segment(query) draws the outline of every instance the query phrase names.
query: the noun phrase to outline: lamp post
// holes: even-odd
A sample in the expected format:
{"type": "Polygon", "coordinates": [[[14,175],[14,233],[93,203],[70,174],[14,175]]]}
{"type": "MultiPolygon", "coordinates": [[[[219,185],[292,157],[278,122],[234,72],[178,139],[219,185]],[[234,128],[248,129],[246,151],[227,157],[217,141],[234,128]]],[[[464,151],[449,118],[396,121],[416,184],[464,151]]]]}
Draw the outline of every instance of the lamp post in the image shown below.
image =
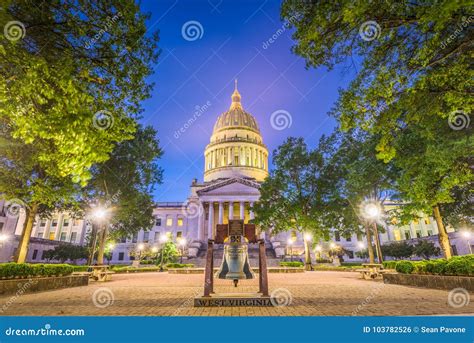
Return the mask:
{"type": "Polygon", "coordinates": [[[310,252],[309,245],[312,238],[312,235],[309,233],[305,233],[304,235],[305,255],[305,269],[309,271],[312,271],[313,269],[310,252]]]}
{"type": "MultiPolygon", "coordinates": [[[[378,233],[377,220],[379,220],[381,216],[382,212],[380,205],[376,202],[367,202],[363,204],[362,211],[363,217],[368,220],[373,222],[373,227],[376,247],[378,260],[381,265],[383,261],[379,235],[378,233]]],[[[370,244],[372,242],[367,242],[370,244]]]]}
{"type": "MultiPolygon", "coordinates": [[[[362,242],[358,242],[358,246],[361,251],[365,248],[365,244],[362,242]]],[[[366,261],[365,257],[364,260],[366,261]]],[[[362,259],[362,256],[361,257],[362,259]]]]}
{"type": "Polygon", "coordinates": [[[183,261],[183,257],[185,249],[186,241],[186,239],[185,238],[181,238],[179,241],[179,246],[181,247],[181,251],[180,262],[182,265],[183,261]]]}
{"type": "Polygon", "coordinates": [[[155,256],[155,262],[157,259],[157,254],[159,249],[155,246],[151,249],[152,251],[155,255],[154,258],[155,256]]]}
{"type": "Polygon", "coordinates": [[[288,240],[288,244],[290,248],[290,260],[292,263],[293,259],[293,250],[292,252],[293,239],[291,238],[289,239],[288,240]]]}
{"type": "Polygon", "coordinates": [[[164,271],[163,267],[164,257],[164,249],[165,245],[168,240],[168,236],[165,234],[164,234],[160,236],[161,248],[161,258],[160,267],[159,271],[162,272],[164,271]]]}
{"type": "Polygon", "coordinates": [[[318,244],[315,248],[315,250],[318,254],[318,257],[316,258],[321,259],[321,255],[322,247],[319,245],[318,244]]]}
{"type": "Polygon", "coordinates": [[[466,238],[469,250],[469,253],[472,254],[472,248],[470,242],[471,232],[467,230],[462,232],[463,237],[466,238]]]}
{"type": "Polygon", "coordinates": [[[140,243],[137,248],[139,253],[138,256],[138,264],[140,264],[141,260],[141,255],[144,248],[144,244],[140,243]]]}

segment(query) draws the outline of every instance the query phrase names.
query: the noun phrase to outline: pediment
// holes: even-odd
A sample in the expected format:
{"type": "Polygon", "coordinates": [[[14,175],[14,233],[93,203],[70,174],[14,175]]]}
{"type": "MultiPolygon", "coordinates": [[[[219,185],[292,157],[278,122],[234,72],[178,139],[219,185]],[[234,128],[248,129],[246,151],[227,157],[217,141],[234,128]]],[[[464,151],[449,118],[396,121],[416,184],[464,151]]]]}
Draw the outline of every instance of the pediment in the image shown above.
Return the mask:
{"type": "Polygon", "coordinates": [[[196,192],[200,195],[232,195],[239,194],[258,195],[260,194],[259,190],[260,184],[254,181],[244,179],[240,178],[234,178],[232,179],[224,180],[208,186],[196,192]]]}

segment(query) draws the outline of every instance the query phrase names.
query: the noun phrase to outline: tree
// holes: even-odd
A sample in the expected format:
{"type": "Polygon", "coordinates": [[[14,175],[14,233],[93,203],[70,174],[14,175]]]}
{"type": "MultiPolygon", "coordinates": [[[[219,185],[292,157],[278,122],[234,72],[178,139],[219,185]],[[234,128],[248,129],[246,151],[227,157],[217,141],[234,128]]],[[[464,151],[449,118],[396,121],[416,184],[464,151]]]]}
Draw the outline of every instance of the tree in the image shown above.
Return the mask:
{"type": "MultiPolygon", "coordinates": [[[[312,233],[314,243],[323,238],[328,238],[330,229],[321,225],[316,212],[318,200],[320,196],[318,191],[323,160],[321,155],[317,150],[309,151],[302,138],[296,138],[290,137],[273,152],[273,163],[275,168],[261,185],[259,202],[254,207],[256,224],[263,227],[271,228],[275,233],[292,230],[300,232],[304,237],[306,233],[312,233]]],[[[311,269],[311,261],[309,247],[305,239],[305,260],[306,268],[311,269]]]]}
{"type": "Polygon", "coordinates": [[[64,244],[64,243],[57,246],[53,249],[49,250],[44,253],[44,258],[50,260],[57,260],[63,263],[68,260],[74,261],[76,260],[83,259],[87,258],[88,254],[88,250],[86,247],[69,244],[64,244]]]}
{"type": "Polygon", "coordinates": [[[34,218],[46,208],[76,205],[77,184],[83,186],[91,177],[90,167],[106,160],[117,142],[132,138],[136,129],[135,120],[141,111],[140,102],[150,96],[151,85],[146,81],[158,56],[156,48],[157,35],[145,35],[147,15],[140,13],[139,4],[115,0],[90,3],[67,0],[43,2],[36,7],[25,1],[7,0],[0,13],[1,23],[6,23],[0,51],[1,78],[0,87],[1,98],[0,117],[2,129],[7,128],[3,136],[25,154],[2,151],[1,171],[0,191],[4,196],[22,203],[27,216],[16,258],[16,262],[24,262],[27,251],[34,218]],[[12,177],[12,171],[17,169],[19,174],[12,177]]]}
{"type": "Polygon", "coordinates": [[[440,248],[436,247],[432,242],[424,240],[420,240],[414,247],[413,252],[415,255],[421,257],[425,259],[428,259],[433,256],[437,256],[441,254],[441,252],[440,248]]]}
{"type": "Polygon", "coordinates": [[[382,250],[382,253],[387,256],[390,256],[396,259],[404,258],[408,258],[412,256],[413,254],[413,246],[409,244],[406,242],[393,242],[389,244],[381,246],[382,250]]]}
{"type": "Polygon", "coordinates": [[[162,181],[162,170],[158,165],[158,159],[163,155],[156,136],[156,132],[151,126],[145,127],[138,126],[134,139],[117,144],[108,161],[97,165],[92,168],[93,177],[85,191],[88,202],[98,201],[101,206],[108,209],[107,217],[98,231],[99,237],[98,242],[99,246],[97,260],[99,264],[103,264],[103,256],[108,238],[116,239],[133,235],[142,230],[148,230],[153,226],[154,220],[153,215],[154,203],[152,195],[155,188],[162,181]]]}
{"type": "Polygon", "coordinates": [[[161,247],[158,252],[157,259],[161,265],[162,264],[172,263],[176,262],[179,255],[179,252],[177,247],[175,243],[171,241],[169,241],[164,244],[161,247]]]}
{"type": "Polygon", "coordinates": [[[438,225],[440,244],[446,258],[451,257],[450,242],[443,223],[440,207],[455,201],[452,193],[457,189],[466,189],[473,180],[472,166],[472,131],[469,125],[469,116],[473,109],[474,100],[471,95],[474,82],[471,73],[469,52],[472,48],[474,31],[469,24],[470,4],[464,1],[427,3],[406,1],[396,3],[372,1],[362,2],[326,3],[321,1],[303,2],[296,0],[286,0],[282,7],[282,15],[296,28],[294,52],[304,57],[309,67],[325,66],[332,69],[336,64],[351,60],[356,69],[356,76],[348,88],[342,91],[337,104],[332,113],[339,121],[342,129],[361,128],[379,136],[376,147],[377,157],[385,162],[393,161],[402,170],[396,183],[405,200],[412,205],[404,207],[404,215],[413,217],[420,211],[434,215],[438,225]],[[420,158],[413,162],[414,150],[420,158]],[[354,59],[361,61],[359,66],[354,64],[354,59]]]}

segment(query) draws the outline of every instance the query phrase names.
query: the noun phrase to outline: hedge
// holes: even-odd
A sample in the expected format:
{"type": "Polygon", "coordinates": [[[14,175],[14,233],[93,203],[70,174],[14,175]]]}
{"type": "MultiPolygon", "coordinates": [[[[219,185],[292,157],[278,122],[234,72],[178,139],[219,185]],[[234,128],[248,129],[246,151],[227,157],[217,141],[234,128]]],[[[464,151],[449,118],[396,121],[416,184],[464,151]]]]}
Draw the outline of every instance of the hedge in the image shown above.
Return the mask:
{"type": "Polygon", "coordinates": [[[282,267],[303,267],[304,265],[304,263],[303,262],[299,262],[295,261],[296,262],[279,262],[279,265],[282,267]]]}
{"type": "Polygon", "coordinates": [[[343,262],[339,265],[343,266],[352,267],[362,267],[362,263],[358,262],[343,262]]]}
{"type": "Polygon", "coordinates": [[[74,270],[73,266],[66,264],[38,264],[16,263],[2,263],[0,266],[0,277],[3,279],[24,278],[37,277],[64,276],[72,274],[74,270]]]}
{"type": "Polygon", "coordinates": [[[189,264],[173,263],[168,263],[167,265],[166,263],[166,268],[193,268],[194,266],[194,264],[189,264]]]}
{"type": "Polygon", "coordinates": [[[474,275],[474,255],[467,255],[463,256],[455,256],[448,260],[444,259],[439,259],[416,261],[390,261],[384,262],[384,267],[391,269],[394,265],[397,272],[408,274],[426,274],[443,275],[466,276],[474,275]]]}

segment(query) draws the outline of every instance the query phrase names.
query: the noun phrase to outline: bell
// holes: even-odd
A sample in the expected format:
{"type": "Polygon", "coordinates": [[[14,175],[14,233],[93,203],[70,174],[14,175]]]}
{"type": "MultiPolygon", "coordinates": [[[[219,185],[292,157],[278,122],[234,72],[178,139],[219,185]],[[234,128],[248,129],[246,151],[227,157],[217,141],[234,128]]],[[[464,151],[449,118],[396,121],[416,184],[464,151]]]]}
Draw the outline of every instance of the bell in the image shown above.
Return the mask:
{"type": "Polygon", "coordinates": [[[248,249],[248,245],[244,243],[229,243],[224,246],[223,260],[219,270],[216,274],[216,277],[220,279],[232,279],[236,288],[239,280],[242,279],[251,279],[255,278],[255,276],[249,265],[248,249]]]}

